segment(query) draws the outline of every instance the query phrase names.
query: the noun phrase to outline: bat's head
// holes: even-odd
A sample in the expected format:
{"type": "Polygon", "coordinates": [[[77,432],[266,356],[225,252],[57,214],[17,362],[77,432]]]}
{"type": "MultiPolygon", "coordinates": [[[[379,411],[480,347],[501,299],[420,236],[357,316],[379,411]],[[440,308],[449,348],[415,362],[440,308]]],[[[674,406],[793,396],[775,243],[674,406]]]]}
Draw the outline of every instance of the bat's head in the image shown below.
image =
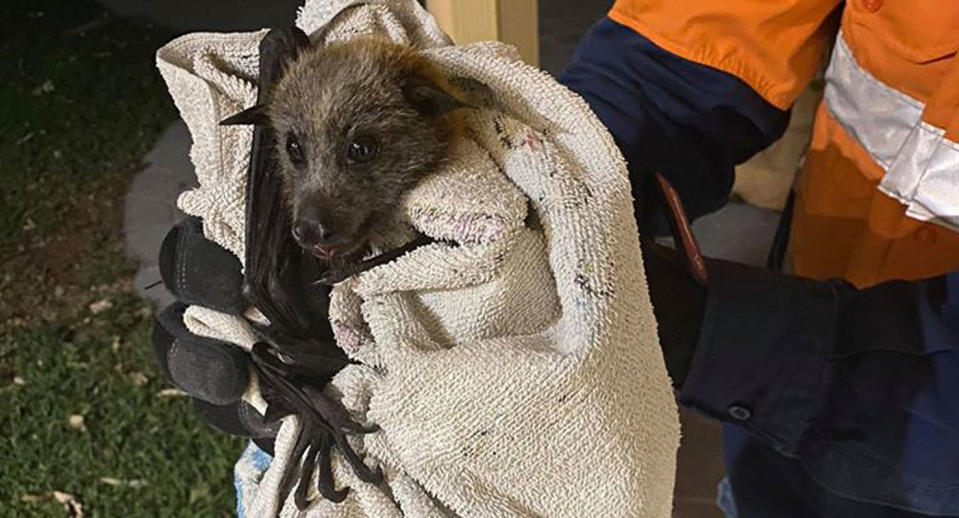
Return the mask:
{"type": "Polygon", "coordinates": [[[247,116],[272,127],[276,140],[276,156],[282,175],[294,237],[301,247],[320,257],[346,256],[363,249],[377,220],[395,211],[405,192],[441,164],[446,155],[452,133],[448,113],[462,105],[436,70],[410,48],[369,38],[308,49],[289,63],[266,105],[249,110],[247,116]]]}

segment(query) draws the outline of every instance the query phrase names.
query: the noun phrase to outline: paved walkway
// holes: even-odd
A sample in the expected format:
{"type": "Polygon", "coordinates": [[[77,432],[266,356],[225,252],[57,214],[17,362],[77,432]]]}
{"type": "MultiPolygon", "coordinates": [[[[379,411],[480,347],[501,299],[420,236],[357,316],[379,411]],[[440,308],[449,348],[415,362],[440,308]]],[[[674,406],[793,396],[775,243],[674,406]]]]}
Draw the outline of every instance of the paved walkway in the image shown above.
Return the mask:
{"type": "Polygon", "coordinates": [[[124,224],[127,253],[140,264],[134,283],[139,295],[154,301],[160,309],[174,300],[162,284],[155,284],[161,280],[157,262],[160,245],[168,230],[184,216],[176,207],[176,199],[180,192],[196,185],[194,169],[188,155],[191,141],[186,125],[182,122],[177,122],[169,127],[161,136],[153,149],[144,159],[146,166],[134,179],[126,196],[124,224]]]}

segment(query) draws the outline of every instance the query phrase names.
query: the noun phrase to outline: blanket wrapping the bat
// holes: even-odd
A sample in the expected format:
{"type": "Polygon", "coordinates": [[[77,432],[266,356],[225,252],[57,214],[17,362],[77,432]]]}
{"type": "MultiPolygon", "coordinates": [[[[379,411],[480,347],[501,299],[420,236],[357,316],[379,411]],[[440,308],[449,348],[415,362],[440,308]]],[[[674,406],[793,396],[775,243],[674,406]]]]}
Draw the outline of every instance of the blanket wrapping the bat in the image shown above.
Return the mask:
{"type": "MultiPolygon", "coordinates": [[[[583,100],[539,70],[522,62],[512,47],[494,42],[455,46],[415,0],[307,0],[296,21],[316,45],[371,35],[415,46],[459,87],[472,105],[464,114],[468,131],[453,144],[452,160],[409,192],[397,220],[439,241],[336,284],[331,295],[330,318],[338,344],[356,362],[343,369],[326,388],[360,422],[378,426],[380,431],[350,438],[368,466],[383,470],[383,484],[364,483],[337,450],[332,456],[335,485],[351,489],[345,501],[337,504],[320,498],[301,512],[290,497],[279,502],[281,475],[290,458],[298,423],[296,417],[284,418],[270,463],[257,455],[243,455],[236,468],[240,512],[246,516],[376,517],[405,516],[670,517],[679,434],[678,412],[659,346],[643,268],[627,170],[614,141],[583,100]]],[[[252,127],[217,125],[221,120],[255,103],[259,32],[223,34],[199,33],[182,36],[158,50],[157,63],[193,139],[191,154],[199,185],[179,196],[179,208],[203,219],[205,235],[243,259],[245,186],[252,127]]],[[[249,347],[257,340],[248,320],[192,306],[184,318],[191,331],[249,347]]],[[[263,412],[265,404],[254,382],[244,397],[263,412]]],[[[401,243],[407,236],[383,236],[401,243]]]]}

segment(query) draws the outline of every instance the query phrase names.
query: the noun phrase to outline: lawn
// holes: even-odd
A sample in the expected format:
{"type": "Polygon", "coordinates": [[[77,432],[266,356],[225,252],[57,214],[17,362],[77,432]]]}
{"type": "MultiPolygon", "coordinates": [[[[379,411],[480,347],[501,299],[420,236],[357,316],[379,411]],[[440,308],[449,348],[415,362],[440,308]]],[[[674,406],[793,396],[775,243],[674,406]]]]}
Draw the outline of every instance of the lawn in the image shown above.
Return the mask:
{"type": "Polygon", "coordinates": [[[84,0],[20,0],[0,5],[0,271],[0,516],[68,516],[65,493],[81,506],[84,516],[216,516],[233,514],[232,466],[243,444],[209,429],[195,416],[189,399],[165,395],[170,385],[156,374],[150,338],[154,308],[134,295],[131,278],[136,268],[124,254],[122,230],[123,196],[133,175],[143,167],[141,159],[176,114],[154,65],[154,50],[174,36],[170,31],[109,15],[97,4],[84,0]]]}

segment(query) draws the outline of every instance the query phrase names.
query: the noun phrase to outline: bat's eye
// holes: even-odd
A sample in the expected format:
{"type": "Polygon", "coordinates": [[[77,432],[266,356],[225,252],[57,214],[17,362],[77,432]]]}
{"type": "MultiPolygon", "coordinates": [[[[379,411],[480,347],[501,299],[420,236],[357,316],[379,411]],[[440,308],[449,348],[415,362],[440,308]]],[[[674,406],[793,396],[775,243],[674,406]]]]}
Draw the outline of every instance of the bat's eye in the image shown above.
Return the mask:
{"type": "Polygon", "coordinates": [[[346,153],[349,160],[355,163],[361,163],[370,161],[376,156],[378,149],[378,143],[374,138],[366,135],[361,135],[350,141],[347,145],[346,153]]]}
{"type": "Polygon", "coordinates": [[[306,160],[304,152],[300,144],[295,135],[292,132],[287,134],[286,139],[286,150],[291,162],[295,165],[300,165],[304,164],[306,160]]]}

